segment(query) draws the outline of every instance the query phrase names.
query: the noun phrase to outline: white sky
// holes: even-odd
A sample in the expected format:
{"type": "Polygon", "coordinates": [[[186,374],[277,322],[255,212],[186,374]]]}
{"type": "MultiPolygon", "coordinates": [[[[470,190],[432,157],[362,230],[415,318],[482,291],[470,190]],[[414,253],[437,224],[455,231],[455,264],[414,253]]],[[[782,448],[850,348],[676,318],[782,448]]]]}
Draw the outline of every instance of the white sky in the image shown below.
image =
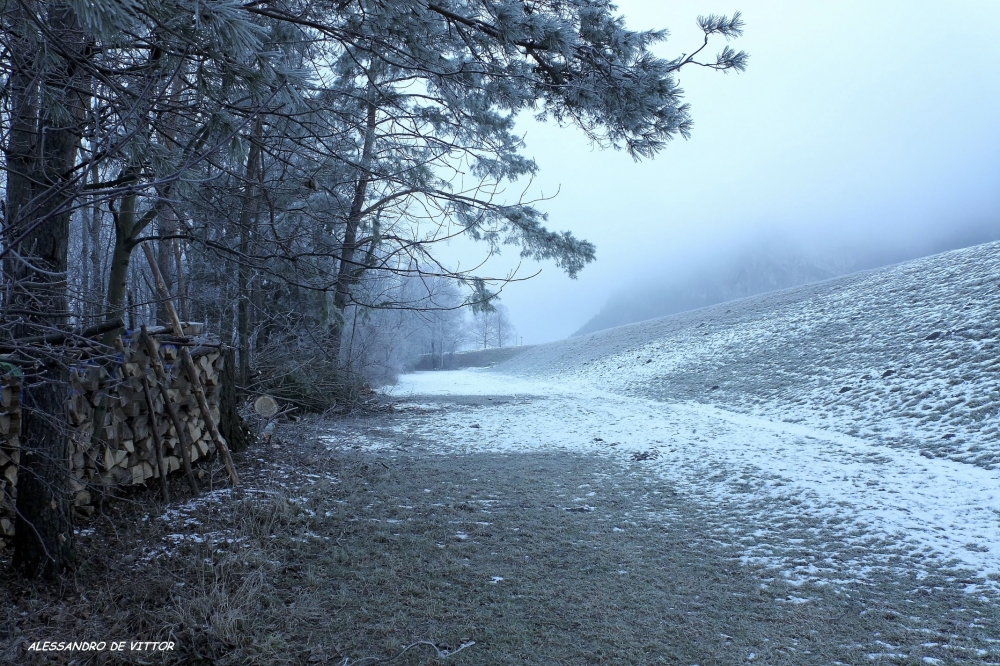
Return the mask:
{"type": "MultiPolygon", "coordinates": [[[[543,269],[536,279],[506,287],[502,298],[526,344],[565,338],[592,317],[615,290],[657,273],[666,261],[681,261],[686,248],[702,247],[764,228],[783,227],[823,243],[850,236],[874,243],[904,242],[963,225],[1000,220],[1000,65],[1000,3],[994,0],[937,2],[869,1],[807,2],[747,0],[727,5],[714,0],[621,0],[620,9],[632,29],[668,28],[672,34],[662,53],[669,57],[693,50],[701,39],[695,19],[698,14],[743,12],[747,33],[731,45],[749,51],[751,59],[746,73],[725,75],[708,70],[685,69],[680,77],[695,123],[692,139],[675,141],[654,160],[635,164],[626,154],[593,150],[578,130],[522,121],[528,151],[542,167],[531,193],[559,196],[539,206],[550,214],[549,228],[570,231],[597,244],[597,260],[572,281],[550,264],[521,266],[524,274],[543,269]]],[[[517,251],[513,247],[491,265],[494,274],[517,262],[517,251]]],[[[710,46],[709,58],[725,43],[720,39],[710,46]]]]}

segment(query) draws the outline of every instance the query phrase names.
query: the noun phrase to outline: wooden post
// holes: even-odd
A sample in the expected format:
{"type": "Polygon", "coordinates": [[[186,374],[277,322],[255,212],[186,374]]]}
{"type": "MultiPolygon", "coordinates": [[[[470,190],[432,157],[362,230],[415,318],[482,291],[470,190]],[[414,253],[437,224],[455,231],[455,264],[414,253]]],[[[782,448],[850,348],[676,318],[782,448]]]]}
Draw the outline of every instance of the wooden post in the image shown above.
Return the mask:
{"type": "MultiPolygon", "coordinates": [[[[154,370],[165,407],[180,441],[181,455],[185,472],[192,490],[197,495],[199,491],[191,466],[190,452],[191,442],[189,432],[180,419],[175,407],[171,401],[168,392],[169,384],[160,360],[157,349],[148,333],[145,324],[141,329],[141,336],[150,359],[150,363],[154,370]]],[[[155,422],[150,424],[155,428],[155,422]]]]}
{"type": "MultiPolygon", "coordinates": [[[[240,481],[232,462],[228,446],[218,429],[207,402],[197,369],[187,348],[182,346],[180,350],[181,359],[189,378],[194,393],[206,425],[226,468],[233,485],[239,485],[240,481]]],[[[184,335],[183,329],[156,261],[154,253],[147,243],[143,243],[143,249],[155,281],[160,298],[164,301],[164,307],[170,319],[175,335],[180,336],[184,335]]]]}
{"type": "Polygon", "coordinates": [[[159,473],[163,498],[166,503],[170,501],[167,479],[167,475],[168,471],[165,464],[162,447],[162,441],[158,429],[153,400],[150,390],[148,380],[145,370],[143,368],[142,382],[143,390],[148,412],[148,417],[152,433],[155,451],[155,455],[159,473]]]}

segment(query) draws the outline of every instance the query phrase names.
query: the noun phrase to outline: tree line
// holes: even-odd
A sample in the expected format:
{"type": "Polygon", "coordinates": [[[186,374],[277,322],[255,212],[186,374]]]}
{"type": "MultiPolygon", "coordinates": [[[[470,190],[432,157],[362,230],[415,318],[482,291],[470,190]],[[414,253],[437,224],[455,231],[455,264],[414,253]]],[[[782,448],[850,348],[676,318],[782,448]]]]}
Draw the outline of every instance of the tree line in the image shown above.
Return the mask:
{"type": "Polygon", "coordinates": [[[86,329],[104,328],[98,343],[112,355],[117,336],[146,322],[165,321],[166,312],[147,265],[134,260],[136,247],[149,246],[181,318],[207,322],[235,351],[237,384],[249,394],[267,390],[313,410],[349,399],[371,367],[390,371],[404,342],[463,308],[489,313],[506,277],[448,265],[439,249],[460,235],[481,242],[492,254],[508,246],[525,258],[552,262],[572,277],[596,257],[593,245],[567,231],[551,231],[537,203],[505,196],[504,185],[537,173],[513,125],[519,113],[579,128],[598,146],[624,150],[637,159],[652,157],[673,138],[688,135],[693,124],[675,73],[687,65],[741,71],[748,57],[726,45],[714,56],[704,56],[713,35],[729,40],[743,31],[740,15],[699,17],[704,40],[677,58],[657,57],[651,49],[666,39],[666,31],[631,31],[607,0],[7,0],[0,9],[2,170],[0,336],[23,375],[24,407],[15,563],[31,576],[53,577],[73,567],[70,493],[66,491],[67,440],[63,423],[69,370],[58,347],[23,342],[57,333],[70,345],[86,329]]]}

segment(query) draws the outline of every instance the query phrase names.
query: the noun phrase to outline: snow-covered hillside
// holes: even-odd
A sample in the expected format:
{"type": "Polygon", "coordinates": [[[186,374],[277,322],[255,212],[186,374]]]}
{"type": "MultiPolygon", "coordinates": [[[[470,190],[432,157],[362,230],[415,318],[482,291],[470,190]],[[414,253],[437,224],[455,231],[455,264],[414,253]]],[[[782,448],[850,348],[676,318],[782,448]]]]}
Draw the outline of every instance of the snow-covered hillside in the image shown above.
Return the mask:
{"type": "Polygon", "coordinates": [[[1000,243],[991,243],[784,291],[763,295],[537,347],[497,368],[503,372],[558,377],[561,382],[586,384],[629,396],[724,406],[728,410],[817,427],[919,452],[926,457],[944,457],[993,470],[1000,460],[1000,243]]]}

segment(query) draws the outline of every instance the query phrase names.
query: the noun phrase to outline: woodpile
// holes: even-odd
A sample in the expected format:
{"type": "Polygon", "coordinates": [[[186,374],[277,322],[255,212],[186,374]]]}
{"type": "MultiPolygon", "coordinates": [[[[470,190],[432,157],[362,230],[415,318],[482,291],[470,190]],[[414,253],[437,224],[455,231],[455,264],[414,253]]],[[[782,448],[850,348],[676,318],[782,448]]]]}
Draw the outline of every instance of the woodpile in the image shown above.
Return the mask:
{"type": "MultiPolygon", "coordinates": [[[[156,483],[162,474],[184,473],[186,464],[214,454],[217,448],[211,433],[219,422],[219,397],[224,355],[217,337],[202,335],[201,324],[184,324],[184,336],[169,335],[163,327],[149,328],[149,344],[142,340],[139,330],[123,339],[118,355],[110,366],[82,356],[70,372],[70,395],[67,414],[71,445],[70,468],[75,510],[78,515],[92,515],[97,494],[108,487],[156,483]],[[213,423],[207,424],[187,372],[180,361],[185,348],[195,365],[213,423]],[[166,384],[157,379],[148,349],[155,349],[166,384]],[[183,432],[178,432],[172,417],[176,418],[183,432]],[[94,419],[103,413],[100,425],[94,419]],[[148,402],[144,385],[150,390],[148,402]],[[94,438],[95,426],[100,429],[94,438]],[[156,442],[163,447],[158,452],[156,442]]],[[[4,375],[0,403],[0,488],[4,489],[0,511],[0,536],[13,535],[20,426],[20,381],[15,375],[4,375]]]]}

